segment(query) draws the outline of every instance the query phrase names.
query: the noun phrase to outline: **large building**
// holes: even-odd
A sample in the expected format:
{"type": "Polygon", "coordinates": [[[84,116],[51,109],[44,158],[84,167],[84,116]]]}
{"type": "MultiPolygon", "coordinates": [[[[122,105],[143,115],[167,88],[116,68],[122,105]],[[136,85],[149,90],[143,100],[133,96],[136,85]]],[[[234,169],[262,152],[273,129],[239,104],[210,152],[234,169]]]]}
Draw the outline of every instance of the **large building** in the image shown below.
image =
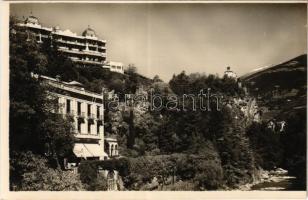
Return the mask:
{"type": "Polygon", "coordinates": [[[81,35],[78,35],[69,30],[62,30],[58,27],[45,27],[41,25],[38,19],[34,16],[29,16],[24,22],[16,24],[20,28],[27,32],[28,36],[28,41],[32,36],[39,43],[50,42],[51,46],[56,46],[57,49],[73,61],[81,66],[98,66],[110,69],[112,71],[120,73],[124,73],[124,68],[122,63],[114,62],[105,62],[107,57],[106,48],[106,40],[99,39],[97,35],[94,30],[89,27],[85,29],[81,35]]]}
{"type": "Polygon", "coordinates": [[[73,130],[75,137],[75,142],[73,152],[75,156],[69,158],[64,159],[66,169],[72,169],[78,165],[81,160],[103,160],[119,156],[117,140],[114,138],[106,137],[104,131],[104,95],[91,92],[85,90],[80,83],[76,82],[77,81],[67,82],[61,81],[51,77],[34,75],[34,77],[42,79],[43,83],[53,88],[49,93],[57,98],[59,105],[58,110],[54,112],[70,118],[73,124],[73,130]],[[106,148],[107,152],[104,152],[106,148]]]}

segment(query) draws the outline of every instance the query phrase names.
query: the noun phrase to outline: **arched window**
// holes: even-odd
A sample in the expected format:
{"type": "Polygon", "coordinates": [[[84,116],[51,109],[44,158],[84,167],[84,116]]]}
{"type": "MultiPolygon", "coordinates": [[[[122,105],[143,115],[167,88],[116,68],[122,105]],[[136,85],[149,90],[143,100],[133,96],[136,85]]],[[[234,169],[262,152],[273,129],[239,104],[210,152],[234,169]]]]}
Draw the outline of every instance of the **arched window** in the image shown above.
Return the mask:
{"type": "Polygon", "coordinates": [[[118,145],[116,143],[115,148],[115,153],[114,153],[117,157],[118,153],[118,145]]]}
{"type": "Polygon", "coordinates": [[[110,154],[111,158],[113,156],[114,152],[114,145],[111,145],[110,154]]]}

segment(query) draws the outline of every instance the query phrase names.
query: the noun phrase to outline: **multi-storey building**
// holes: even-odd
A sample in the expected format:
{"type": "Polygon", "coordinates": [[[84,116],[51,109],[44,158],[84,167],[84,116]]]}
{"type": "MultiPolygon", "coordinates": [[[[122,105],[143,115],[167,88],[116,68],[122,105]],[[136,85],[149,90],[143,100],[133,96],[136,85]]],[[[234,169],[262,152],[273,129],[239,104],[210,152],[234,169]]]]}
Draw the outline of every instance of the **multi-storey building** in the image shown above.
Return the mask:
{"type": "MultiPolygon", "coordinates": [[[[115,138],[106,138],[104,132],[104,95],[86,91],[82,86],[82,84],[75,81],[70,82],[66,82],[45,76],[40,76],[44,84],[47,84],[53,88],[50,93],[57,98],[59,104],[58,108],[55,112],[71,119],[73,124],[73,131],[75,135],[75,142],[73,151],[75,155],[74,157],[65,159],[65,166],[69,169],[77,165],[82,159],[91,160],[103,160],[118,156],[118,145],[115,138]],[[109,147],[107,153],[105,151],[105,147],[109,147]]],[[[38,78],[38,75],[32,75],[37,78],[38,78]]]]}
{"type": "Polygon", "coordinates": [[[106,60],[106,40],[99,39],[96,34],[94,30],[89,27],[81,34],[83,35],[78,35],[68,30],[62,31],[59,27],[55,27],[51,28],[42,26],[37,18],[33,16],[29,16],[23,23],[17,23],[18,26],[26,31],[28,35],[28,40],[33,35],[38,43],[49,42],[65,55],[69,57],[73,62],[77,63],[82,66],[102,66],[106,60]]]}

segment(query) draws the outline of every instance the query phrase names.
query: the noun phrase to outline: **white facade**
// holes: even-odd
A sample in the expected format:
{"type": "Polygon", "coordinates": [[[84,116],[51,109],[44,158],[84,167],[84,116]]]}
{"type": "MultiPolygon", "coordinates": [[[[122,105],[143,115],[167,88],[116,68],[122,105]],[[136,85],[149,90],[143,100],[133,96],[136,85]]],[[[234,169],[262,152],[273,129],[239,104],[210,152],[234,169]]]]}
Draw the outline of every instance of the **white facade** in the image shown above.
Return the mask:
{"type": "MultiPolygon", "coordinates": [[[[106,140],[104,130],[104,113],[103,94],[98,94],[84,90],[81,84],[75,81],[69,82],[65,82],[52,78],[44,76],[33,75],[34,77],[43,79],[45,84],[47,84],[56,90],[49,91],[51,95],[57,98],[59,104],[57,112],[65,117],[69,117],[73,124],[73,130],[76,140],[73,151],[78,160],[85,159],[103,160],[111,158],[105,151],[106,140]]],[[[67,160],[66,161],[68,166],[75,166],[78,162],[67,160]]],[[[113,142],[117,145],[117,141],[114,138],[113,142]]],[[[113,154],[114,155],[119,153],[114,151],[113,154]]],[[[108,139],[107,143],[110,143],[108,139]]]]}
{"type": "Polygon", "coordinates": [[[34,36],[34,39],[39,43],[50,42],[51,45],[56,45],[58,51],[59,51],[71,59],[75,63],[81,66],[97,66],[109,69],[110,71],[119,73],[124,74],[124,68],[123,63],[110,61],[106,62],[107,55],[106,50],[106,40],[99,39],[94,30],[89,27],[80,35],[77,34],[69,30],[61,30],[58,26],[54,27],[45,27],[40,24],[38,19],[34,16],[30,16],[22,23],[18,23],[17,26],[28,34],[27,40],[34,36]]]}
{"type": "Polygon", "coordinates": [[[120,62],[108,61],[106,62],[105,63],[103,67],[104,68],[110,69],[110,71],[119,73],[124,74],[124,67],[123,63],[120,62]]]}
{"type": "Polygon", "coordinates": [[[94,30],[89,27],[81,34],[83,35],[78,35],[69,30],[62,30],[58,27],[54,27],[52,28],[48,27],[44,27],[40,24],[38,19],[34,16],[30,16],[22,23],[17,23],[18,27],[22,28],[26,31],[28,35],[28,39],[30,39],[30,33],[36,37],[34,39],[39,43],[50,41],[51,45],[56,45],[59,51],[60,51],[74,62],[80,65],[85,66],[102,66],[107,57],[106,50],[106,40],[102,40],[98,38],[94,30]]]}
{"type": "Polygon", "coordinates": [[[232,71],[230,67],[227,67],[227,69],[224,73],[224,75],[226,75],[228,77],[236,79],[237,78],[237,74],[236,73],[232,71]]]}

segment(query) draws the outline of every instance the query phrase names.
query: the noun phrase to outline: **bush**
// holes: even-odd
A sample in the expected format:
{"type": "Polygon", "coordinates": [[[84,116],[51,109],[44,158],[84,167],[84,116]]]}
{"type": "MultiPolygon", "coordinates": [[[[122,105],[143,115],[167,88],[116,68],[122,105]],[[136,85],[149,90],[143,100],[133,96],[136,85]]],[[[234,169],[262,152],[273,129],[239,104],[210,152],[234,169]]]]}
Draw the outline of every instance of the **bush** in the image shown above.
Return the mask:
{"type": "Polygon", "coordinates": [[[90,182],[87,188],[87,190],[94,191],[106,191],[108,189],[107,180],[103,175],[99,174],[98,173],[97,177],[90,182]]]}
{"type": "Polygon", "coordinates": [[[120,176],[124,177],[128,174],[129,166],[127,159],[123,158],[119,158],[121,159],[115,159],[96,161],[85,161],[81,162],[78,168],[78,172],[80,173],[80,178],[82,182],[86,185],[86,189],[92,191],[100,191],[107,190],[107,181],[105,177],[99,173],[99,168],[103,170],[114,170],[118,171],[120,176]]]}
{"type": "Polygon", "coordinates": [[[209,190],[215,190],[219,188],[222,184],[223,178],[223,171],[221,167],[221,166],[214,162],[201,162],[203,163],[199,163],[198,172],[193,180],[196,181],[200,190],[208,189],[209,190]]]}
{"type": "Polygon", "coordinates": [[[136,158],[124,158],[100,161],[85,161],[80,164],[79,169],[82,182],[87,185],[88,190],[104,190],[104,179],[99,177],[98,172],[98,168],[105,170],[117,170],[122,178],[125,188],[129,190],[151,190],[157,186],[157,183],[159,185],[158,189],[165,190],[165,187],[175,190],[181,190],[176,188],[177,186],[171,187],[170,183],[177,184],[179,188],[187,188],[184,190],[203,190],[207,189],[210,190],[219,188],[222,184],[222,180],[223,174],[220,162],[218,157],[212,158],[214,157],[209,158],[205,156],[185,154],[173,154],[171,155],[143,156],[136,158]],[[191,180],[195,181],[186,185],[177,182],[190,182],[191,180]],[[103,183],[98,183],[95,181],[100,181],[103,183]],[[152,180],[156,180],[154,184],[152,180]]]}
{"type": "Polygon", "coordinates": [[[183,181],[194,180],[193,187],[190,186],[186,188],[201,190],[206,189],[216,189],[220,187],[222,183],[223,172],[219,161],[202,156],[198,155],[180,154],[174,154],[170,155],[146,156],[135,158],[129,158],[130,166],[130,173],[124,180],[125,186],[129,189],[139,190],[144,189],[142,185],[149,184],[155,177],[160,185],[160,189],[165,190],[165,186],[170,184],[172,182],[183,181]]]}
{"type": "Polygon", "coordinates": [[[179,181],[173,184],[174,185],[169,185],[164,188],[165,191],[191,191],[196,190],[196,187],[194,183],[193,182],[185,181],[179,181]]]}
{"type": "Polygon", "coordinates": [[[84,189],[83,185],[80,180],[79,175],[74,173],[70,171],[63,171],[58,169],[54,169],[49,167],[46,159],[40,156],[36,155],[31,152],[24,152],[26,153],[14,154],[14,157],[11,157],[11,166],[10,171],[11,187],[13,190],[28,191],[78,191],[84,189]]]}

